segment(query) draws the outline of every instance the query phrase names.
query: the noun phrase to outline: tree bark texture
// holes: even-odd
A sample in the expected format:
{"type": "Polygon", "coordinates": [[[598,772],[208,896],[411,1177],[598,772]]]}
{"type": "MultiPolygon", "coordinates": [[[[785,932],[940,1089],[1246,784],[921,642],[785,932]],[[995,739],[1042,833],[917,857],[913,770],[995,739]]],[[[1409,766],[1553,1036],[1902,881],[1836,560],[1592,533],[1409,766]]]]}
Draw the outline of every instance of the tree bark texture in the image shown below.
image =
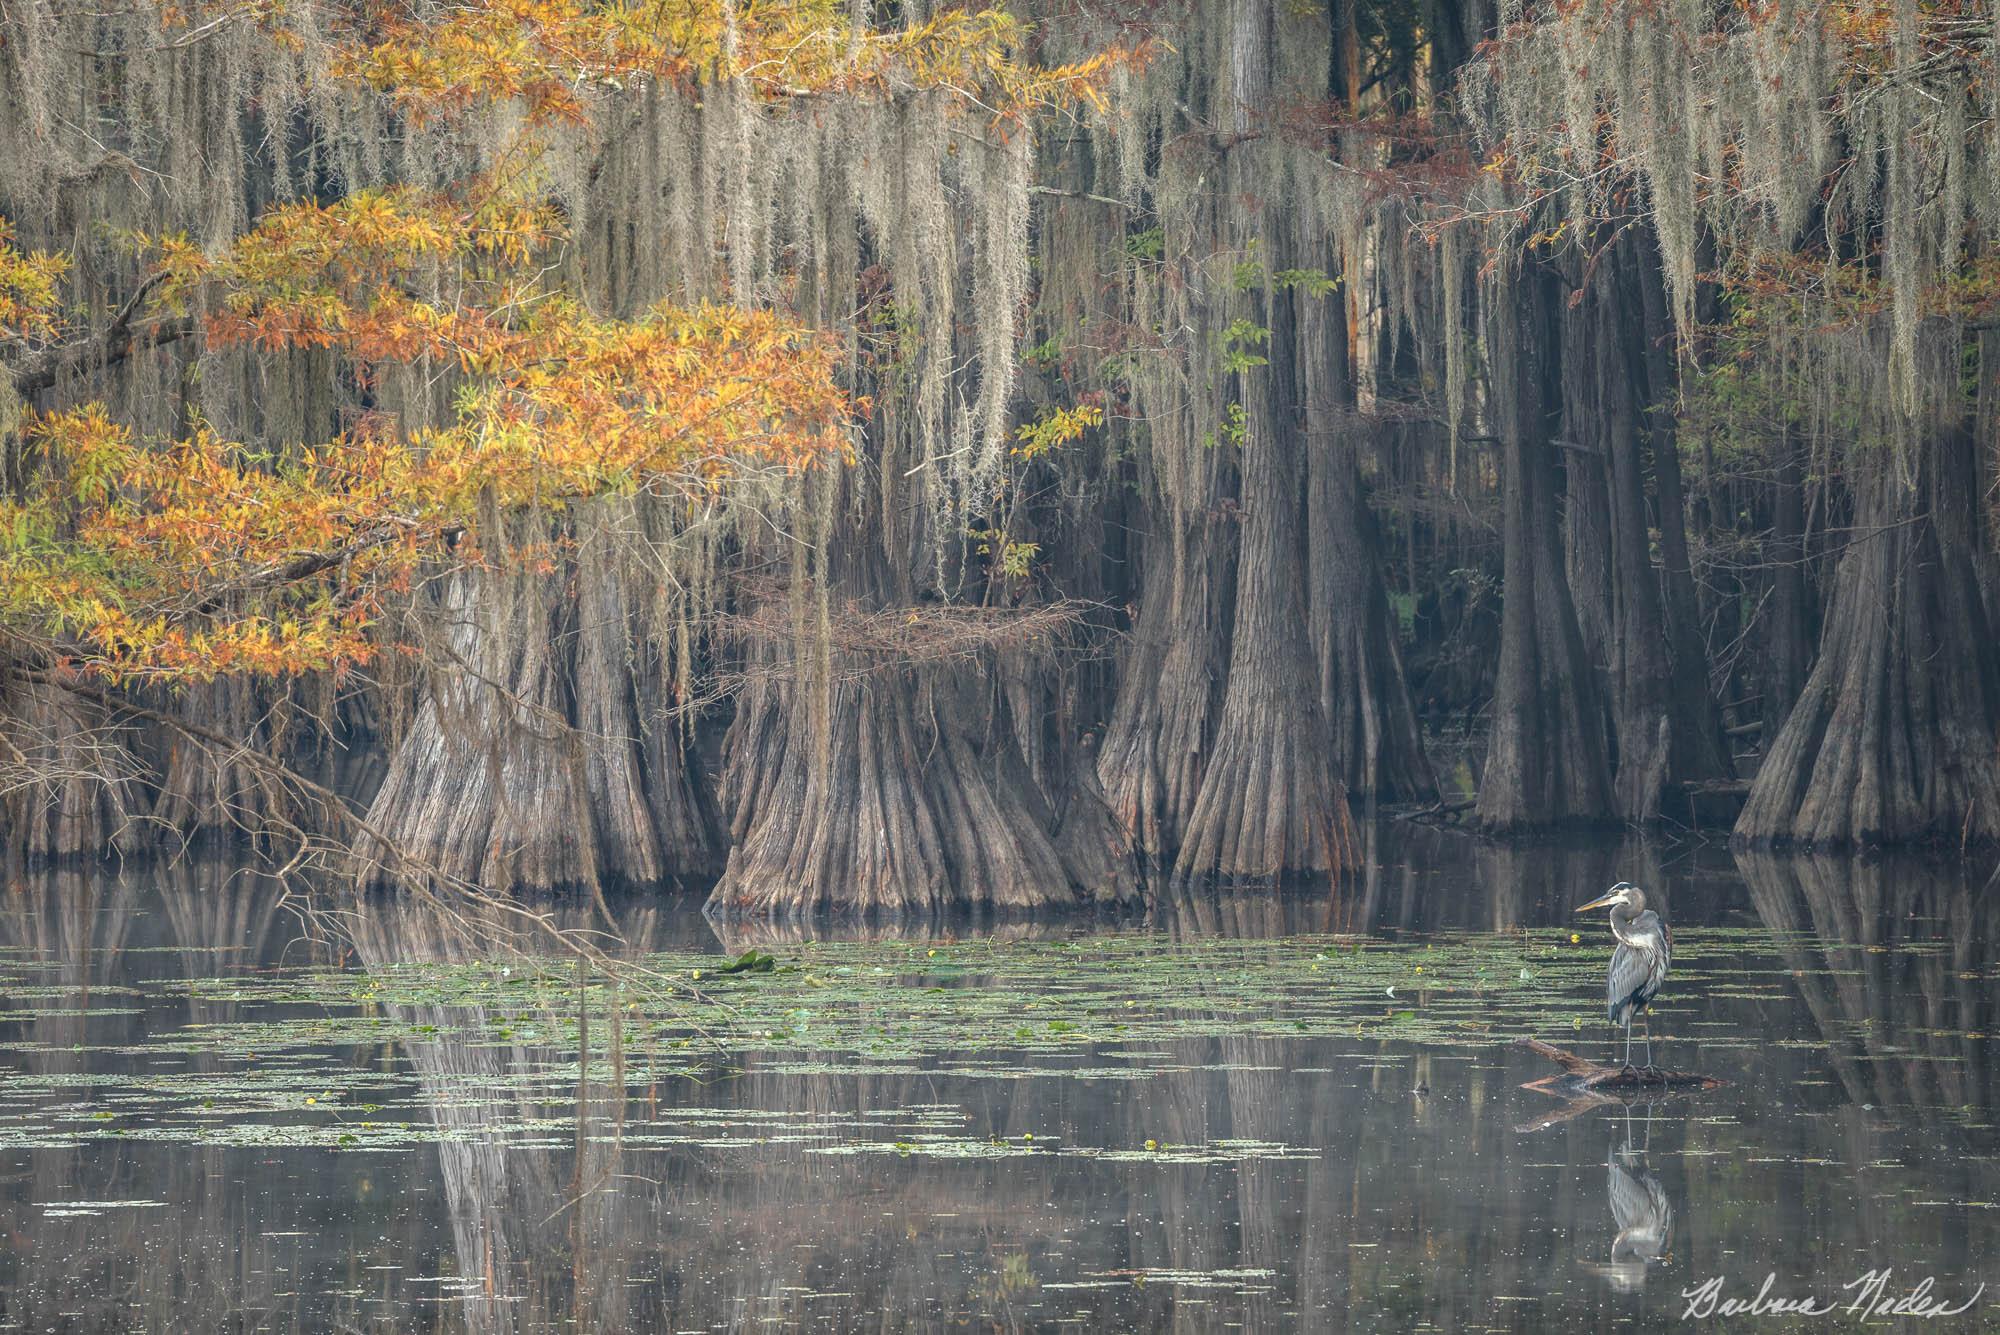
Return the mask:
{"type": "Polygon", "coordinates": [[[1297,303],[1308,485],[1307,518],[1309,629],[1318,672],[1320,709],[1328,722],[1337,771],[1351,794],[1391,801],[1436,801],[1438,789],[1423,740],[1402,658],[1400,628],[1387,598],[1376,522],[1362,494],[1356,455],[1363,424],[1353,402],[1344,316],[1337,295],[1321,299],[1301,298],[1297,303]]]}
{"type": "Polygon", "coordinates": [[[1148,865],[1170,866],[1184,838],[1206,766],[1226,650],[1227,577],[1233,563],[1225,549],[1227,520],[1211,510],[1181,518],[1165,500],[1157,504],[1153,535],[1145,546],[1140,608],[1121,666],[1120,687],[1097,768],[1110,808],[1132,834],[1133,842],[1148,865]]]}
{"type": "Polygon", "coordinates": [[[1661,371],[1649,347],[1649,326],[1633,244],[1623,238],[1606,243],[1587,267],[1580,299],[1564,313],[1566,431],[1573,442],[1603,464],[1612,592],[1608,658],[1612,723],[1617,755],[1613,792],[1618,814],[1629,822],[1657,821],[1669,786],[1721,777],[1730,772],[1703,671],[1692,680],[1676,672],[1676,662],[1705,663],[1698,644],[1674,645],[1665,587],[1670,582],[1654,564],[1646,471],[1649,443],[1660,481],[1661,551],[1669,550],[1668,530],[1681,539],[1674,549],[1684,564],[1686,555],[1672,433],[1646,429],[1648,400],[1672,386],[1653,383],[1661,371]]]}
{"type": "MultiPolygon", "coordinates": [[[[257,836],[271,831],[274,822],[288,818],[290,805],[270,765],[253,763],[243,752],[225,752],[213,745],[170,733],[159,790],[152,813],[159,828],[191,841],[208,836],[257,836]]],[[[206,730],[239,739],[243,749],[269,753],[277,743],[269,702],[254,680],[227,678],[191,686],[180,699],[165,706],[206,730]]]]}
{"type": "Polygon", "coordinates": [[[1805,523],[1805,481],[1802,452],[1795,437],[1788,431],[1778,444],[1779,453],[1771,489],[1772,528],[1764,559],[1770,564],[1766,648],[1759,675],[1764,739],[1776,738],[1805,686],[1811,672],[1815,638],[1816,602],[1809,588],[1805,523]]]}
{"type": "MultiPolygon", "coordinates": [[[[1214,744],[1175,864],[1175,879],[1186,882],[1271,883],[1289,876],[1340,873],[1357,865],[1357,850],[1344,786],[1327,762],[1328,736],[1307,642],[1300,524],[1303,436],[1289,388],[1296,383],[1297,329],[1290,295],[1275,287],[1243,294],[1252,319],[1269,330],[1268,365],[1248,367],[1235,375],[1248,429],[1240,453],[1242,530],[1227,681],[1214,744]]],[[[1290,258],[1288,238],[1267,222],[1262,247],[1274,269],[1290,258]]]]}
{"type": "Polygon", "coordinates": [[[1654,513],[1658,534],[1663,636],[1668,658],[1673,729],[1671,753],[1675,774],[1683,780],[1733,776],[1734,769],[1717,702],[1710,684],[1708,656],[1688,539],[1688,517],[1674,407],[1681,393],[1672,347],[1673,329],[1658,252],[1649,237],[1635,237],[1617,247],[1627,296],[1627,312],[1638,326],[1636,344],[1628,339],[1628,363],[1643,369],[1645,390],[1638,403],[1650,443],[1655,485],[1654,513]]]}
{"type": "Polygon", "coordinates": [[[1615,812],[1597,689],[1584,649],[1567,585],[1559,537],[1559,488],[1552,416],[1557,403],[1558,297],[1553,276],[1531,261],[1493,292],[1489,305],[1487,339],[1495,392],[1496,426],[1502,442],[1504,606],[1488,755],[1479,791],[1477,822],[1491,834],[1571,824],[1603,822],[1615,812]]]}
{"type": "Polygon", "coordinates": [[[790,916],[832,910],[867,916],[923,916],[958,907],[1007,911],[1122,897],[1136,888],[1125,827],[1114,818],[1073,738],[1061,737],[1033,761],[1023,753],[1022,737],[1043,738],[1050,706],[1042,675],[1011,659],[1023,649],[982,647],[935,662],[906,663],[874,649],[834,643],[842,628],[908,605],[910,552],[886,550],[866,534],[866,515],[892,502],[857,475],[833,480],[832,520],[810,568],[829,585],[818,626],[780,640],[754,635],[744,650],[748,682],[725,744],[724,796],[733,846],[707,906],[715,916],[790,916]],[[1044,791],[1037,767],[1052,785],[1061,775],[1062,793],[1044,791]]]}
{"type": "Polygon", "coordinates": [[[9,779],[0,798],[0,854],[10,869],[137,849],[147,801],[135,777],[137,766],[119,730],[108,727],[101,708],[50,683],[13,676],[0,662],[0,769],[9,779]]]}
{"type": "Polygon", "coordinates": [[[583,559],[564,562],[552,576],[479,569],[455,576],[441,601],[446,627],[425,700],[393,757],[366,818],[374,831],[358,848],[363,883],[434,875],[503,891],[598,885],[604,876],[641,884],[712,876],[718,840],[715,816],[686,741],[671,721],[646,717],[662,698],[654,645],[647,645],[619,570],[600,545],[602,516],[585,511],[575,521],[583,559]]]}
{"type": "Polygon", "coordinates": [[[1112,820],[1084,763],[1061,811],[1036,790],[1007,721],[978,706],[984,685],[961,667],[913,669],[848,662],[817,701],[808,678],[772,683],[747,701],[730,736],[725,780],[737,842],[709,901],[711,914],[785,917],[827,910],[886,916],[927,915],[957,907],[1016,911],[1124,895],[1131,880],[1118,874],[1126,852],[1122,827],[1112,820]]]}
{"type": "Polygon", "coordinates": [[[1969,423],[1924,445],[1915,444],[1915,481],[1903,482],[1888,459],[1852,461],[1847,483],[1855,495],[1855,529],[1839,559],[1814,670],[1760,768],[1735,833],[1753,843],[1852,846],[1929,841],[1952,844],[2000,838],[2000,756],[1996,756],[1996,728],[2000,728],[2000,660],[1972,561],[1984,524],[1976,496],[1977,456],[1969,423]]]}

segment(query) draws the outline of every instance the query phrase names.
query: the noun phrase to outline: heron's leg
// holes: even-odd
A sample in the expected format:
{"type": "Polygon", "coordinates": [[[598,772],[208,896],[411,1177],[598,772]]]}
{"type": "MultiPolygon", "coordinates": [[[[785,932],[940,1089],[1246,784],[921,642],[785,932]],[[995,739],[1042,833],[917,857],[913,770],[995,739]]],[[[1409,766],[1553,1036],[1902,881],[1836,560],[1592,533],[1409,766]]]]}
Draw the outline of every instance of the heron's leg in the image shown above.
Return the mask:
{"type": "Polygon", "coordinates": [[[1652,1059],[1650,1053],[1650,1009],[1645,1013],[1645,1025],[1644,1029],[1645,1043],[1645,1060],[1648,1068],[1652,1067],[1652,1059]]]}
{"type": "Polygon", "coordinates": [[[1629,1010],[1625,1022],[1625,1046],[1624,1065],[1630,1068],[1630,1047],[1632,1039],[1631,1029],[1632,1025],[1632,1016],[1629,1010]]]}

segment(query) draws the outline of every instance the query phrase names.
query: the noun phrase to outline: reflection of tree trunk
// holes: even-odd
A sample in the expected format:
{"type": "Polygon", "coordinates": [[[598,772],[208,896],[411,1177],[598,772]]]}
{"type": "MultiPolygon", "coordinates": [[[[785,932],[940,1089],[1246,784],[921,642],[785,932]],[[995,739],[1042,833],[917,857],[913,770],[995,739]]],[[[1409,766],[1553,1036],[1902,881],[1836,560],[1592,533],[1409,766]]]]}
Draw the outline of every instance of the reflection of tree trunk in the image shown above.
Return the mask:
{"type": "Polygon", "coordinates": [[[1478,823],[1490,833],[1605,820],[1613,809],[1597,693],[1572,606],[1560,552],[1558,486],[1551,416],[1560,399],[1554,382],[1557,296],[1552,275],[1532,264],[1491,293],[1488,341],[1504,460],[1504,608],[1490,742],[1477,805],[1478,823]]]}
{"type": "Polygon", "coordinates": [[[1817,852],[1784,854],[1739,846],[1735,864],[1822,1037],[1832,1065],[1852,1102],[1960,1107],[1990,1098],[1986,1034],[1999,1020],[1993,990],[1986,982],[2000,930],[2000,878],[1986,881],[1984,868],[1907,853],[1870,860],[1817,852]],[[1938,924],[1949,924],[1949,950],[1938,950],[1938,924]]]}
{"type": "MultiPolygon", "coordinates": [[[[1285,1242],[1296,1237],[1283,1213],[1284,1187],[1290,1175],[1268,1159],[1254,1158],[1238,1165],[1235,1175],[1238,1246],[1236,1268],[1247,1271],[1269,1270],[1273,1279],[1254,1288],[1244,1299],[1243,1327],[1249,1330],[1270,1329],[1277,1320],[1280,1296],[1276,1289],[1280,1278],[1296,1281],[1297,1268],[1285,1242]]],[[[1280,1145],[1297,1134],[1289,1113],[1287,1091],[1290,1084],[1286,1045],[1273,1041],[1232,1037],[1221,1040],[1229,1114],[1229,1137],[1280,1145]]]]}
{"type": "MultiPolygon", "coordinates": [[[[87,1118],[103,1096],[88,1078],[102,1068],[104,1047],[144,1041],[140,1018],[89,1012],[109,1004],[96,989],[126,982],[124,952],[143,917],[137,879],[106,876],[100,866],[65,867],[9,888],[0,898],[0,943],[14,968],[31,961],[40,966],[30,976],[51,991],[40,999],[12,996],[0,1001],[0,1012],[17,1052],[8,1067],[51,1089],[61,1103],[44,1103],[43,1116],[87,1118]]],[[[153,1258],[172,1249],[121,1248],[113,1221],[101,1217],[57,1218],[43,1215],[43,1204],[91,1197],[158,1196],[179,1207],[177,1180],[158,1181],[135,1162],[135,1148],[113,1143],[36,1145],[32,1139],[13,1153],[9,1196],[22,1199],[32,1222],[4,1221],[8,1247],[5,1302],[8,1322],[22,1329],[68,1330],[133,1329],[134,1314],[151,1295],[144,1285],[153,1258]],[[145,1190],[128,1190],[135,1181],[145,1182],[145,1190]]],[[[221,1308],[241,1314],[235,1299],[182,1289],[188,1299],[175,1306],[218,1319],[207,1328],[225,1328],[221,1308]]],[[[199,1184],[205,1194],[222,1190],[219,1178],[199,1184]]],[[[152,1329],[185,1328],[176,1321],[152,1329]]]]}
{"type": "Polygon", "coordinates": [[[2000,727],[2000,647],[1995,644],[1969,553],[1984,539],[1976,498],[1973,441],[1966,430],[1953,430],[1918,446],[1915,485],[1905,486],[1884,460],[1857,460],[1848,481],[1857,494],[1855,539],[1841,557],[1814,670],[1756,778],[1735,832],[1751,840],[1818,845],[1888,844],[1928,839],[1953,842],[2000,837],[2000,758],[1995,755],[1996,727],[2000,727]]]}
{"type": "Polygon", "coordinates": [[[1536,905],[1547,903],[1565,915],[1569,907],[1597,896],[1618,879],[1632,879],[1644,885],[1649,898],[1672,925],[1672,916],[1659,888],[1662,879],[1633,842],[1615,845],[1594,841],[1515,844],[1481,842],[1475,849],[1474,864],[1484,894],[1465,907],[1488,915],[1472,921],[1439,905],[1420,925],[1429,930],[1460,927],[1482,931],[1511,931],[1536,920],[1536,905]]]}
{"type": "MultiPolygon", "coordinates": [[[[230,858],[185,858],[149,873],[159,886],[162,911],[182,956],[182,968],[189,981],[225,971],[248,970],[262,966],[268,957],[284,896],[284,887],[272,878],[246,873],[230,858]]],[[[241,1006],[233,1000],[205,998],[196,993],[189,998],[190,1018],[210,1023],[235,1019],[241,1006]]],[[[214,1069],[215,1054],[203,1052],[198,1059],[206,1069],[214,1069]]]]}
{"type": "MultiPolygon", "coordinates": [[[[637,1235],[631,1220],[622,1216],[625,1182],[616,1172],[626,1090],[584,1074],[592,1061],[604,1061],[622,1075],[614,1005],[609,1026],[597,1014],[577,1014],[586,1060],[575,1083],[555,1080],[549,1072],[570,1053],[492,1040],[499,1017],[484,1006],[424,1005],[391,1009],[405,1032],[437,1035],[403,1043],[436,1130],[438,1161],[454,1242],[459,1310],[466,1329],[476,1335],[563,1327],[624,1329],[625,1287],[632,1252],[620,1242],[637,1235]],[[520,1140],[522,1123],[570,1113],[568,1095],[576,1093],[574,1149],[567,1153],[520,1140]],[[608,1111],[608,1127],[592,1120],[599,1108],[608,1111]]],[[[351,919],[355,947],[366,967],[379,970],[411,963],[451,963],[483,959],[512,934],[473,905],[450,912],[419,899],[366,904],[351,919]]],[[[620,951],[634,956],[656,948],[656,917],[646,911],[617,924],[620,951]]],[[[571,929],[604,925],[587,920],[563,923],[571,929]]],[[[537,1017],[552,1025],[563,1016],[537,1017]]]]}

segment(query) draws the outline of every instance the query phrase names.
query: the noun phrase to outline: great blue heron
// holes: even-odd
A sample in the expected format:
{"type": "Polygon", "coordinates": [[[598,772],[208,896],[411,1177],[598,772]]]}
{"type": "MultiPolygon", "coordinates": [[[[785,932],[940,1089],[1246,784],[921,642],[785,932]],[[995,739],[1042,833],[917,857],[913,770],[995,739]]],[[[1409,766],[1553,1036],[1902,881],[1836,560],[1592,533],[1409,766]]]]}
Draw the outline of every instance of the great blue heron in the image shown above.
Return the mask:
{"type": "MultiPolygon", "coordinates": [[[[1577,907],[1576,913],[1610,906],[1610,928],[1618,943],[1610,962],[1607,980],[1607,1010],[1611,1024],[1624,1026],[1626,1036],[1625,1065],[1630,1066],[1631,1025],[1635,1014],[1646,1012],[1659,992],[1669,968],[1672,938],[1660,914],[1648,909],[1645,893],[1635,884],[1620,881],[1604,895],[1577,907]]],[[[1645,1034],[1646,1066],[1651,1067],[1649,1017],[1645,1034]]]]}

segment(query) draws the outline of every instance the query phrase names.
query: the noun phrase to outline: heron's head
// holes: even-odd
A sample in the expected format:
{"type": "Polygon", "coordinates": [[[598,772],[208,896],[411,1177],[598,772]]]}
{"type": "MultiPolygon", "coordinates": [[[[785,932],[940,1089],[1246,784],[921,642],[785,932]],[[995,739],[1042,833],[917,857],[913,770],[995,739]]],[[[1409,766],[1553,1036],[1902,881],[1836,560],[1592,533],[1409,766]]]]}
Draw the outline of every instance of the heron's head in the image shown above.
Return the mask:
{"type": "Polygon", "coordinates": [[[1633,883],[1621,881],[1603,895],[1577,907],[1574,911],[1581,912],[1609,907],[1623,907],[1637,911],[1643,908],[1644,900],[1643,892],[1633,883]]]}

